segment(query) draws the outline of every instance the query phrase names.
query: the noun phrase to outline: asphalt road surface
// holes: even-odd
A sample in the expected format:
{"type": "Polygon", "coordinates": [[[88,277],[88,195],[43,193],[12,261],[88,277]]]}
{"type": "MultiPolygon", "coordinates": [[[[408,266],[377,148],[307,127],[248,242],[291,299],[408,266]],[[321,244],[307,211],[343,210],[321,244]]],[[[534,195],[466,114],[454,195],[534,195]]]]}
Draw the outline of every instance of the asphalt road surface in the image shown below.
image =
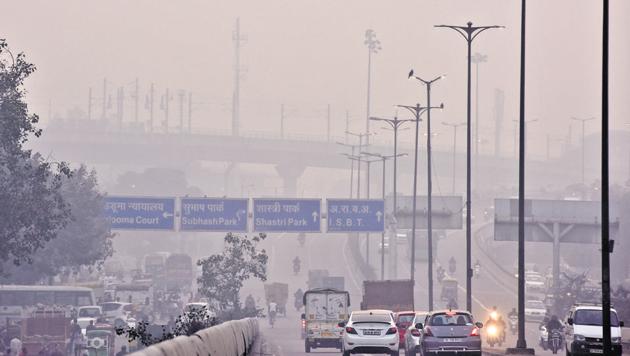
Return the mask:
{"type": "MultiPolygon", "coordinates": [[[[305,246],[300,246],[296,234],[270,234],[261,246],[266,249],[270,257],[268,275],[268,282],[281,282],[289,284],[289,300],[287,304],[287,317],[279,316],[273,328],[268,323],[266,319],[261,319],[261,328],[265,337],[268,353],[276,355],[305,355],[304,342],[300,336],[300,311],[295,309],[293,294],[299,287],[306,291],[307,274],[309,269],[328,269],[331,276],[345,276],[345,285],[351,296],[351,309],[358,309],[361,297],[362,274],[356,269],[350,253],[345,234],[308,234],[305,246]],[[293,273],[292,260],[298,255],[303,264],[301,270],[297,275],[293,273]]],[[[479,256],[482,266],[482,274],[473,280],[473,312],[477,320],[486,321],[489,307],[495,306],[506,315],[516,304],[516,279],[506,276],[504,272],[493,270],[493,264],[483,260],[484,255],[473,242],[473,262],[479,256]]],[[[465,235],[463,231],[449,232],[439,243],[437,262],[445,266],[453,255],[457,262],[457,269],[453,276],[459,281],[460,288],[459,299],[460,307],[465,307],[465,249],[465,235]]],[[[418,310],[427,309],[427,269],[426,262],[417,262],[416,267],[415,303],[418,310]]],[[[259,306],[265,305],[263,283],[259,281],[249,281],[243,288],[243,298],[249,294],[253,295],[259,306]]],[[[410,266],[404,244],[398,246],[397,272],[398,278],[409,278],[410,266]]],[[[535,347],[537,355],[552,355],[538,347],[538,323],[527,323],[526,338],[529,347],[535,347]]],[[[370,259],[378,275],[380,274],[380,258],[378,254],[378,244],[381,235],[373,234],[371,238],[372,251],[370,259]]],[[[444,307],[446,302],[439,300],[440,284],[436,282],[434,288],[436,309],[444,307]]],[[[340,354],[338,349],[315,349],[310,353],[321,354],[340,354]]],[[[517,338],[509,334],[503,347],[514,346],[517,338]]],[[[387,265],[390,270],[393,265],[387,256],[387,265]]],[[[361,241],[361,249],[365,248],[365,242],[361,241]]]]}

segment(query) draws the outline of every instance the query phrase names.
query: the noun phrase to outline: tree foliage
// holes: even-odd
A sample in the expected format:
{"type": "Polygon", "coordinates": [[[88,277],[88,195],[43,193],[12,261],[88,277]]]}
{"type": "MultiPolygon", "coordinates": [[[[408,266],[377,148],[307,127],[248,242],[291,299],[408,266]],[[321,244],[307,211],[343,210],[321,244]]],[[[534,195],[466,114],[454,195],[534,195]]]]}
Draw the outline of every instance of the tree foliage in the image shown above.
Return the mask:
{"type": "Polygon", "coordinates": [[[72,171],[70,175],[62,178],[60,192],[70,211],[70,218],[68,224],[57,234],[56,238],[50,241],[33,255],[33,261],[31,265],[23,266],[11,273],[10,280],[17,283],[34,283],[46,277],[52,277],[59,274],[66,275],[73,272],[77,272],[81,267],[100,267],[106,258],[111,256],[113,252],[112,241],[112,234],[107,221],[103,213],[105,204],[103,195],[99,192],[95,171],[88,171],[84,165],[77,169],[72,171]]]}
{"type": "Polygon", "coordinates": [[[225,246],[222,253],[210,256],[197,262],[202,268],[202,275],[198,278],[199,292],[210,300],[210,305],[216,305],[219,313],[231,310],[240,310],[240,299],[239,294],[244,282],[251,278],[256,278],[262,281],[266,281],[268,256],[263,248],[260,252],[257,248],[258,243],[267,237],[263,234],[256,235],[250,238],[245,235],[241,236],[229,232],[225,237],[225,246]]]}
{"type": "Polygon", "coordinates": [[[216,318],[210,316],[209,311],[204,307],[200,307],[187,312],[177,317],[173,325],[165,325],[151,324],[146,321],[140,321],[133,327],[117,327],[115,332],[119,335],[125,335],[130,343],[135,340],[140,341],[144,346],[148,346],[168,340],[172,339],[178,336],[189,336],[199,331],[218,324],[216,318]]]}
{"type": "MultiPolygon", "coordinates": [[[[31,135],[38,136],[42,133],[36,126],[39,119],[37,115],[29,113],[24,97],[26,92],[23,86],[25,81],[35,70],[35,66],[26,61],[24,54],[20,53],[14,56],[9,50],[5,40],[0,39],[0,207],[0,261],[5,262],[10,261],[17,265],[32,261],[32,254],[53,238],[66,224],[69,212],[60,191],[63,178],[69,176],[69,168],[64,164],[57,164],[46,161],[23,146],[31,135]]],[[[4,272],[1,263],[0,272],[4,272]]]]}

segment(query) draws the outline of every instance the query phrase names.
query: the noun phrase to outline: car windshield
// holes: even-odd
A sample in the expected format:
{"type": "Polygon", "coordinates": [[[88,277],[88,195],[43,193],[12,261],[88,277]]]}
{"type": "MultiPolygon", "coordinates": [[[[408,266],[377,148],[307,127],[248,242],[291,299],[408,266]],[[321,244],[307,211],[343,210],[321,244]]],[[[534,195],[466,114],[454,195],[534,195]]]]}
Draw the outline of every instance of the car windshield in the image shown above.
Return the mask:
{"type": "Polygon", "coordinates": [[[535,309],[546,309],[544,303],[540,302],[542,301],[534,300],[530,300],[526,302],[526,308],[535,309]]]}
{"type": "MultiPolygon", "coordinates": [[[[601,310],[580,309],[575,312],[574,318],[574,324],[580,325],[584,325],[603,326],[603,314],[601,310]]],[[[612,310],[610,315],[611,321],[611,326],[618,327],[619,323],[617,316],[617,314],[612,310]]]]}
{"type": "Polygon", "coordinates": [[[461,326],[469,324],[472,324],[472,319],[470,315],[465,313],[444,313],[442,314],[436,314],[432,316],[430,325],[434,326],[449,325],[456,325],[461,326]]]}
{"type": "Polygon", "coordinates": [[[99,308],[82,308],[79,312],[79,317],[95,317],[100,316],[100,312],[99,308]]]}
{"type": "Polygon", "coordinates": [[[402,324],[411,324],[414,318],[414,315],[412,314],[403,314],[398,316],[398,322],[402,324]]]}
{"type": "Polygon", "coordinates": [[[113,311],[119,308],[121,304],[117,303],[105,303],[101,305],[102,309],[104,312],[113,311]]]}
{"type": "Polygon", "coordinates": [[[361,314],[357,315],[352,315],[351,320],[354,323],[390,323],[392,319],[390,315],[386,314],[361,314]]]}

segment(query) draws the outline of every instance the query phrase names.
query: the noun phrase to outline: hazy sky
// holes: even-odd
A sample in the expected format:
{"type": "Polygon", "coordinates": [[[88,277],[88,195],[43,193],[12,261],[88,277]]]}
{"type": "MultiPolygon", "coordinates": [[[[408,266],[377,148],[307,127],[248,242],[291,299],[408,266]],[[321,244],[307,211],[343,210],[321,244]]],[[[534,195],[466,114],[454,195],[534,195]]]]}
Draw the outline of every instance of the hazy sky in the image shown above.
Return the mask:
{"type": "MultiPolygon", "coordinates": [[[[92,87],[97,102],[102,95],[103,76],[108,78],[111,96],[115,96],[115,86],[125,86],[127,96],[132,93],[135,77],[140,80],[141,109],[149,82],[156,83],[156,102],[165,88],[192,90],[195,100],[194,127],[229,130],[232,88],[233,48],[232,35],[236,18],[240,16],[242,32],[248,36],[242,50],[242,121],[242,131],[279,131],[280,103],[286,104],[286,128],[289,133],[325,134],[325,108],[330,103],[333,116],[333,134],[342,135],[346,108],[350,111],[353,130],[363,129],[365,113],[367,50],[363,43],[365,29],[373,28],[384,49],[373,58],[373,84],[372,115],[390,115],[394,113],[392,104],[425,103],[424,90],[417,83],[406,80],[407,71],[413,67],[418,75],[430,77],[445,73],[449,76],[435,86],[433,100],[445,103],[447,109],[435,118],[441,121],[461,121],[465,119],[465,41],[452,30],[432,28],[434,24],[464,24],[469,20],[480,25],[498,24],[507,26],[506,30],[485,32],[475,41],[473,51],[488,54],[488,62],[481,65],[480,95],[481,127],[492,133],[493,88],[506,90],[505,136],[512,139],[512,120],[518,115],[518,77],[520,0],[428,0],[416,1],[316,0],[216,1],[115,0],[107,1],[64,0],[12,1],[3,4],[2,33],[14,51],[24,51],[39,69],[28,83],[33,109],[46,118],[50,101],[53,113],[64,115],[72,106],[86,110],[88,87],[92,87]]],[[[528,2],[528,46],[527,107],[528,117],[541,119],[530,127],[531,137],[548,134],[565,135],[571,116],[600,116],[601,2],[592,0],[538,0],[528,2]]],[[[613,126],[620,128],[630,119],[630,42],[626,36],[630,31],[630,1],[612,0],[612,100],[613,126]]],[[[126,120],[131,120],[131,99],[127,99],[126,120]]],[[[177,99],[175,94],[170,113],[176,115],[177,99]]],[[[100,116],[100,103],[95,102],[94,116],[100,116]]],[[[451,142],[445,135],[437,142],[451,142]]],[[[594,133],[598,124],[592,123],[590,127],[594,133]]]]}

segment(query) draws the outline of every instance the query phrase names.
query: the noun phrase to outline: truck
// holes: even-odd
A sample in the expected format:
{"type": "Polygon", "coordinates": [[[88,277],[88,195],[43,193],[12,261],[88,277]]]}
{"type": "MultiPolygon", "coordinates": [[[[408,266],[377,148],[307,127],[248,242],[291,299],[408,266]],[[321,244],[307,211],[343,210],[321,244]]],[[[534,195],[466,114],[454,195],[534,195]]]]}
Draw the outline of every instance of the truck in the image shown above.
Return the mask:
{"type": "Polygon", "coordinates": [[[21,339],[23,347],[27,350],[28,354],[37,354],[46,347],[51,352],[56,349],[65,354],[66,348],[66,343],[69,338],[71,325],[69,316],[68,318],[63,310],[37,310],[23,320],[21,327],[21,339]]]}
{"type": "Polygon", "coordinates": [[[324,278],[328,277],[329,275],[329,271],[324,269],[317,269],[315,270],[309,270],[308,273],[308,278],[307,285],[309,289],[322,288],[324,287],[324,278]]]}
{"type": "Polygon", "coordinates": [[[288,284],[284,283],[275,282],[273,283],[269,283],[264,285],[265,295],[267,306],[271,302],[275,302],[277,305],[277,313],[282,315],[286,317],[286,306],[288,298],[288,284]]]}
{"type": "Polygon", "coordinates": [[[363,281],[363,298],[360,306],[361,310],[376,309],[383,309],[390,310],[394,312],[412,310],[414,310],[414,284],[413,280],[377,280],[373,281],[363,281]]]}
{"type": "Polygon", "coordinates": [[[341,276],[329,276],[323,278],[323,284],[322,288],[330,288],[340,290],[345,290],[345,278],[341,276]]]}
{"type": "Polygon", "coordinates": [[[318,348],[332,347],[342,349],[341,336],[343,328],[339,326],[339,323],[347,320],[349,316],[350,298],[347,291],[330,288],[317,288],[308,290],[304,293],[303,300],[305,311],[302,315],[302,330],[305,341],[305,352],[310,353],[311,349],[318,348]]]}
{"type": "Polygon", "coordinates": [[[188,292],[192,289],[192,285],[194,277],[193,272],[193,263],[192,258],[190,255],[182,253],[175,253],[168,256],[168,257],[165,261],[165,285],[167,291],[188,292]]]}

